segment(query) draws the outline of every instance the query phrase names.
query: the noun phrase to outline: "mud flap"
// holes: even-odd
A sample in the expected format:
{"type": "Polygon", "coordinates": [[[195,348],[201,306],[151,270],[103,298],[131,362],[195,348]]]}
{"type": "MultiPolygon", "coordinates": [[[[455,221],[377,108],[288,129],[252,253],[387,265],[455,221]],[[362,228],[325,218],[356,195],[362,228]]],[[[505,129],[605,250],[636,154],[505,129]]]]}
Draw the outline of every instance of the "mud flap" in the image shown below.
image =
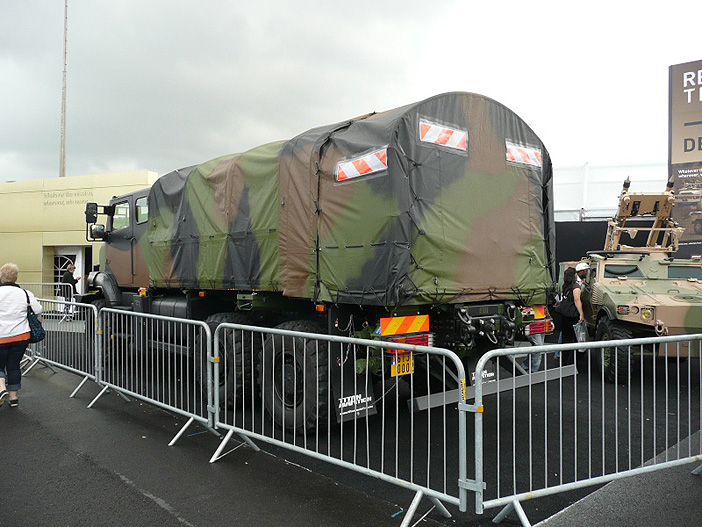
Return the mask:
{"type": "Polygon", "coordinates": [[[343,346],[335,347],[332,358],[331,371],[333,402],[336,410],[337,422],[347,421],[368,416],[375,415],[377,412],[371,375],[367,373],[357,374],[355,365],[354,354],[343,346]]]}

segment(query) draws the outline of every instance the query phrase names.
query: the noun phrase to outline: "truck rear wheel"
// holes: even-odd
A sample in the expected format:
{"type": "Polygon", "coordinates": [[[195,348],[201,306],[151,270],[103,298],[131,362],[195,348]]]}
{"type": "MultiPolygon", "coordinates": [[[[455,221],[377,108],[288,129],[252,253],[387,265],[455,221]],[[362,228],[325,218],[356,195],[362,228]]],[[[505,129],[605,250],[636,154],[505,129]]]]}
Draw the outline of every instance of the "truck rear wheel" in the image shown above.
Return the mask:
{"type": "MultiPolygon", "coordinates": [[[[605,380],[610,383],[627,383],[632,369],[631,353],[627,346],[618,346],[614,347],[604,347],[599,350],[595,350],[596,358],[604,374],[605,380]]],[[[619,322],[603,317],[598,322],[596,330],[596,340],[599,341],[631,339],[633,335],[631,330],[619,322]]]]}
{"type": "MultiPolygon", "coordinates": [[[[322,424],[327,417],[329,385],[328,372],[328,346],[326,341],[313,340],[295,336],[269,334],[265,340],[261,359],[258,364],[263,403],[266,410],[275,422],[287,430],[303,433],[322,424]]],[[[317,324],[310,321],[303,320],[281,323],[277,329],[309,333],[323,333],[323,329],[317,324]]]]}
{"type": "MultiPolygon", "coordinates": [[[[219,343],[219,375],[216,384],[219,394],[220,406],[224,408],[233,406],[245,396],[250,397],[254,394],[255,380],[255,366],[254,362],[260,353],[260,345],[256,334],[253,339],[243,331],[229,329],[221,332],[219,343]]],[[[204,321],[209,325],[213,339],[213,346],[215,332],[218,326],[223,323],[240,324],[250,324],[250,320],[247,315],[237,312],[226,312],[212,315],[204,321]]],[[[198,355],[206,352],[206,348],[198,345],[196,349],[195,364],[195,374],[204,397],[207,396],[206,371],[202,369],[206,362],[206,357],[198,355]]]]}

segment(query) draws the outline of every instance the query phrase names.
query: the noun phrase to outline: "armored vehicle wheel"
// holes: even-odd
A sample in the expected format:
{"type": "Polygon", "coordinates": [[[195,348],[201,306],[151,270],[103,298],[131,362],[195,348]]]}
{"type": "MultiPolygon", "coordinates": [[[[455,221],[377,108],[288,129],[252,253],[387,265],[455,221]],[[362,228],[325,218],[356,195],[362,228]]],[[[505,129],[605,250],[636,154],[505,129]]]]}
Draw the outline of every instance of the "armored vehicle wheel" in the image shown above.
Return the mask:
{"type": "MultiPolygon", "coordinates": [[[[327,342],[323,341],[308,340],[297,336],[285,336],[269,334],[265,340],[261,359],[258,366],[264,407],[276,423],[291,431],[303,433],[321,424],[326,418],[328,410],[327,400],[329,391],[327,342]]],[[[323,333],[322,327],[313,322],[303,320],[286,322],[278,325],[276,329],[310,333],[323,333]]]]}
{"type": "MultiPolygon", "coordinates": [[[[260,352],[260,340],[254,334],[253,345],[250,334],[236,330],[227,330],[221,332],[219,343],[219,376],[217,380],[220,407],[225,408],[229,406],[233,406],[244,397],[250,398],[254,393],[255,379],[254,362],[260,352]]],[[[221,323],[244,324],[250,324],[250,320],[247,315],[237,312],[215,313],[204,321],[209,325],[214,342],[214,335],[217,328],[221,323]]],[[[196,378],[204,398],[207,394],[207,373],[203,368],[206,363],[206,357],[199,354],[206,354],[206,347],[196,343],[194,368],[196,378]]]]}
{"type": "MultiPolygon", "coordinates": [[[[604,374],[605,380],[610,383],[628,383],[629,375],[632,369],[631,356],[629,349],[625,346],[618,346],[616,347],[605,347],[595,351],[596,358],[604,374]]],[[[596,340],[598,341],[631,339],[633,335],[631,330],[619,322],[603,317],[598,322],[596,330],[596,340]]]]}

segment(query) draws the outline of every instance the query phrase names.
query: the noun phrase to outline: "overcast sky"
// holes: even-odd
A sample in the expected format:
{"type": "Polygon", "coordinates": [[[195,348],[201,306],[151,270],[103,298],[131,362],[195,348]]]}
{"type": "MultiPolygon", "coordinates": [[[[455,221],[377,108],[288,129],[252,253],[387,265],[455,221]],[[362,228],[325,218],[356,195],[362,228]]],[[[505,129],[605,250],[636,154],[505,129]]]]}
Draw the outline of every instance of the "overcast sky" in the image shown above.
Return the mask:
{"type": "MultiPolygon", "coordinates": [[[[460,90],[484,94],[506,105],[524,119],[544,141],[555,165],[665,163],[668,155],[668,66],[702,59],[699,27],[702,1],[658,2],[541,2],[401,0],[303,1],[68,0],[67,176],[149,169],[161,173],[277,140],[288,139],[310,128],[371,112],[388,110],[444,92],[460,90]]],[[[64,0],[0,0],[0,181],[59,175],[60,115],[63,60],[64,0]]]]}

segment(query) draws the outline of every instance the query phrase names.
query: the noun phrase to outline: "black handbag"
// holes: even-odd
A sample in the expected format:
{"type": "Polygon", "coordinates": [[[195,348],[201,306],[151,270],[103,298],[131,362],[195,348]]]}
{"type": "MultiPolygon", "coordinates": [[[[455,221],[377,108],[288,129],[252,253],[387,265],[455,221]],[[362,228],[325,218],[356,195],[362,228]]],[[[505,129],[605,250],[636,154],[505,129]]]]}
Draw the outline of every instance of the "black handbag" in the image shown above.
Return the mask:
{"type": "Polygon", "coordinates": [[[39,318],[37,314],[35,314],[31,306],[27,291],[24,291],[27,299],[27,317],[30,328],[30,334],[29,343],[34,343],[42,341],[45,337],[46,333],[39,318]]]}
{"type": "Polygon", "coordinates": [[[557,313],[567,317],[574,318],[579,317],[579,313],[576,306],[574,302],[572,290],[565,293],[562,300],[555,309],[557,313]]]}

